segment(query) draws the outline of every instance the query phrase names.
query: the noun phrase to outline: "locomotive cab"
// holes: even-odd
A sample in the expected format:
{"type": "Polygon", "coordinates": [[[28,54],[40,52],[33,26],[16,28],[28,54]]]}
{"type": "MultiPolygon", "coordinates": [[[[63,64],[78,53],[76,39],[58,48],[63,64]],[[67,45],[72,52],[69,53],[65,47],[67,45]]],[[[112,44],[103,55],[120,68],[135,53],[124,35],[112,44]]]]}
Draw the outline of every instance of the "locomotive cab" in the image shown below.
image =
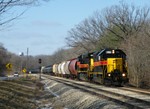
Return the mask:
{"type": "Polygon", "coordinates": [[[78,77],[79,75],[78,79],[79,78],[82,80],[88,80],[90,76],[90,71],[92,71],[94,66],[93,65],[93,52],[91,53],[87,53],[83,54],[78,57],[77,67],[78,77]]]}
{"type": "Polygon", "coordinates": [[[127,77],[126,62],[126,55],[122,50],[118,49],[105,49],[103,50],[97,54],[96,59],[101,62],[105,62],[104,61],[107,63],[104,67],[103,65],[103,77],[104,81],[103,81],[104,83],[109,82],[111,83],[120,85],[121,84],[124,82],[124,83],[128,81],[127,77]]]}

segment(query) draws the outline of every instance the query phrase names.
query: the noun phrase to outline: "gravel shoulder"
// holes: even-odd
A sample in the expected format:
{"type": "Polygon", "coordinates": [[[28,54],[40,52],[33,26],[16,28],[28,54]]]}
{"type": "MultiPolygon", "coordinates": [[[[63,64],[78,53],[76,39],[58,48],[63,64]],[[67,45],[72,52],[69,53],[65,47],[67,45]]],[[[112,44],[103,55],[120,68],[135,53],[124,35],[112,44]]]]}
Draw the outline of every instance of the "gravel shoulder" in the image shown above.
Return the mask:
{"type": "Polygon", "coordinates": [[[120,105],[108,100],[96,96],[83,91],[78,89],[72,88],[74,87],[67,86],[61,83],[59,83],[55,81],[44,78],[41,82],[44,84],[44,89],[43,93],[37,101],[38,109],[127,109],[129,108],[120,105]]]}

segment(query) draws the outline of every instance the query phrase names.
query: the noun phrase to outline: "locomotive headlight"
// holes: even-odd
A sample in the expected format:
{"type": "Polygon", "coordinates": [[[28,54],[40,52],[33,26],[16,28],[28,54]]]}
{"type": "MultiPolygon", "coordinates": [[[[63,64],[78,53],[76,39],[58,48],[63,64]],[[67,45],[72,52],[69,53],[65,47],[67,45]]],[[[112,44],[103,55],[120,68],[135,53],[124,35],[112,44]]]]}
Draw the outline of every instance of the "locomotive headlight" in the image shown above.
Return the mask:
{"type": "Polygon", "coordinates": [[[112,76],[110,75],[112,74],[108,74],[108,77],[112,76]]]}
{"type": "Polygon", "coordinates": [[[112,50],[112,54],[116,53],[115,52],[115,50],[112,50]]]}
{"type": "Polygon", "coordinates": [[[124,73],[121,75],[124,77],[127,75],[124,73]]]}

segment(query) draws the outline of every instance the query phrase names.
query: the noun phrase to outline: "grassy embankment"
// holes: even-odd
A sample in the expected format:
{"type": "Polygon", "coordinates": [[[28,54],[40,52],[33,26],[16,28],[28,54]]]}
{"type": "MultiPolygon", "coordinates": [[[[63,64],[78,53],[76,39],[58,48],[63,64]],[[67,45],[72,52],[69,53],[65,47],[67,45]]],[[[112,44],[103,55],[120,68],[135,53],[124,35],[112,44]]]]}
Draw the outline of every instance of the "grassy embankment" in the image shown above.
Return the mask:
{"type": "Polygon", "coordinates": [[[20,78],[16,80],[10,80],[4,81],[0,81],[0,109],[36,109],[37,106],[36,101],[41,94],[42,94],[42,90],[39,89],[42,87],[42,84],[39,83],[38,78],[34,77],[35,78],[31,77],[27,77],[29,78],[20,78]]]}

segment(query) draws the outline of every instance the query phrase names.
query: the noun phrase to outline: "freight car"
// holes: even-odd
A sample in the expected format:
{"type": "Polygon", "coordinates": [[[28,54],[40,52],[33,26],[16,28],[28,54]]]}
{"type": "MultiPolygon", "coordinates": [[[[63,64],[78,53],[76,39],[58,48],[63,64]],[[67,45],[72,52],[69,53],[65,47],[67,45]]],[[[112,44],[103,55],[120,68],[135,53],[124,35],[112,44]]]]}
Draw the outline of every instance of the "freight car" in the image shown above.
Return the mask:
{"type": "Polygon", "coordinates": [[[54,75],[53,68],[52,70],[53,66],[54,65],[50,65],[50,66],[43,67],[42,66],[41,71],[43,74],[47,74],[54,75]]]}
{"type": "Polygon", "coordinates": [[[80,80],[84,80],[96,82],[103,84],[111,84],[120,85],[123,83],[129,82],[128,81],[126,58],[126,55],[122,50],[118,49],[103,49],[103,50],[96,52],[86,53],[81,55],[76,58],[56,64],[52,65],[51,68],[53,73],[58,76],[68,77],[72,78],[76,78],[80,80]]]}

